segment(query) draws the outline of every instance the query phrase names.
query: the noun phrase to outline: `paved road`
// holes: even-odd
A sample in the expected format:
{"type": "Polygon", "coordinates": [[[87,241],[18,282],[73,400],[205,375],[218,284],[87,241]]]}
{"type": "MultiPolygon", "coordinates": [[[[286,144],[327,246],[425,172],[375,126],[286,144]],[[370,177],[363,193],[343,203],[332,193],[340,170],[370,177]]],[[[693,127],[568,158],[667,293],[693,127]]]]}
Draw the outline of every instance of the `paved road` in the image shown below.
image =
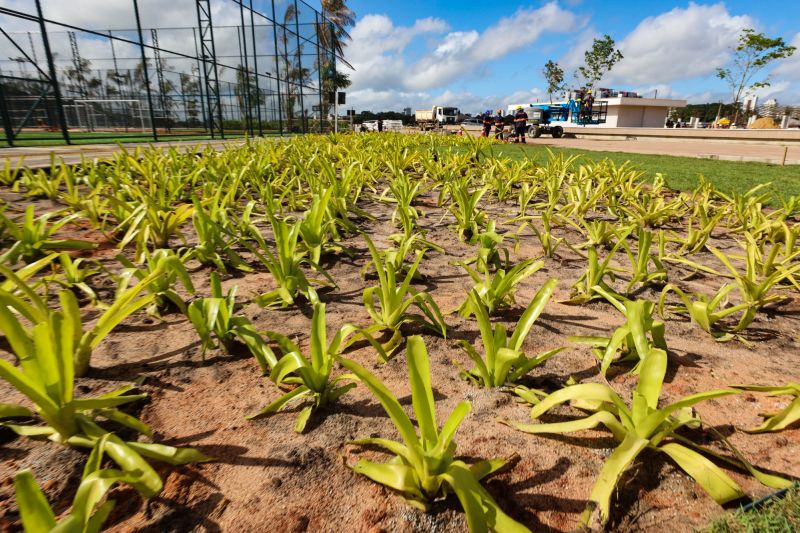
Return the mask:
{"type": "MultiPolygon", "coordinates": [[[[785,164],[800,165],[800,143],[791,143],[786,147],[774,144],[762,144],[750,142],[712,142],[705,140],[665,140],[641,138],[637,140],[604,140],[588,138],[569,138],[553,139],[549,137],[542,137],[538,139],[528,139],[529,143],[559,147],[601,151],[680,156],[738,161],[753,161],[780,164],[786,154],[785,164]]],[[[50,167],[50,153],[70,164],[79,163],[82,157],[93,158],[107,158],[120,149],[115,144],[96,144],[92,145],[46,147],[8,148],[0,149],[0,158],[9,160],[15,165],[23,156],[25,165],[33,168],[50,167]]],[[[226,145],[243,143],[242,139],[226,141],[177,141],[151,144],[162,147],[177,146],[191,147],[199,145],[219,148],[226,145]]],[[[129,144],[125,147],[140,146],[137,144],[129,144]]]]}
{"type": "Polygon", "coordinates": [[[751,161],[780,164],[786,152],[786,164],[800,164],[800,143],[789,143],[785,146],[774,144],[762,144],[750,142],[725,142],[702,140],[665,140],[640,138],[636,140],[604,140],[588,138],[568,138],[554,139],[550,137],[542,137],[538,139],[527,139],[534,144],[543,144],[563,148],[571,148],[598,151],[608,151],[647,154],[668,155],[736,161],[751,161]]]}
{"type": "MultiPolygon", "coordinates": [[[[68,164],[78,164],[84,157],[90,159],[102,159],[110,157],[120,149],[116,144],[87,144],[85,145],[60,146],[25,147],[5,148],[0,149],[0,158],[11,161],[15,166],[22,157],[26,166],[33,168],[46,168],[51,166],[51,154],[55,154],[57,159],[61,159],[68,164]]],[[[232,140],[202,141],[173,141],[154,143],[130,143],[124,145],[127,150],[132,150],[136,147],[152,145],[165,149],[171,147],[179,147],[212,146],[218,149],[227,145],[241,144],[245,141],[239,139],[232,140]]]]}

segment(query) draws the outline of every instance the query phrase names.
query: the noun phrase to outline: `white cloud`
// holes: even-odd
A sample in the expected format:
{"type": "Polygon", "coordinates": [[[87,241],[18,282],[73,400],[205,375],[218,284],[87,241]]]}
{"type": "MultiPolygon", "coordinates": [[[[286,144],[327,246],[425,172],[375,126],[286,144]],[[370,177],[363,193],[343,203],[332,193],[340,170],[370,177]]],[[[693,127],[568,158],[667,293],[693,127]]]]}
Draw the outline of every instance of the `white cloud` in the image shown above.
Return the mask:
{"type": "Polygon", "coordinates": [[[479,35],[477,31],[470,31],[468,32],[453,32],[447,35],[442,42],[435,48],[434,55],[438,57],[443,57],[455,55],[461,52],[465,49],[471,48],[479,40],[479,35]]]}
{"type": "Polygon", "coordinates": [[[691,3],[685,8],[677,8],[657,16],[644,19],[619,45],[624,58],[604,81],[630,83],[658,84],[713,74],[717,68],[725,64],[741,30],[756,25],[749,16],[734,16],[729,13],[724,4],[702,5],[691,3]]]}
{"type": "Polygon", "coordinates": [[[412,27],[395,26],[387,15],[367,15],[359,19],[350,33],[352,40],[347,49],[347,58],[356,70],[349,74],[353,83],[351,92],[363,91],[369,89],[375,92],[402,89],[402,81],[407,67],[404,58],[405,49],[415,38],[428,34],[444,33],[448,28],[447,24],[440,19],[428,18],[417,20],[412,27]]]}
{"type": "Polygon", "coordinates": [[[791,80],[800,80],[800,32],[795,35],[790,44],[797,48],[793,55],[786,59],[779,61],[771,73],[775,76],[779,76],[791,80]]]}
{"type": "Polygon", "coordinates": [[[549,97],[544,91],[537,87],[526,90],[519,90],[501,99],[503,105],[517,104],[532,103],[546,101],[549,97]]]}
{"type": "Polygon", "coordinates": [[[479,34],[475,31],[465,32],[454,32],[447,35],[431,54],[425,56],[408,68],[408,75],[401,80],[407,88],[424,89],[442,87],[455,80],[470,75],[480,66],[524,48],[537,41],[544,32],[566,32],[576,31],[582,23],[581,19],[572,13],[559,7],[556,2],[551,2],[537,9],[527,9],[521,8],[512,16],[503,18],[479,34]],[[520,32],[520,27],[525,28],[526,32],[520,32]]]}
{"type": "Polygon", "coordinates": [[[502,18],[482,32],[475,30],[454,31],[447,33],[448,25],[440,19],[420,19],[410,27],[395,26],[386,15],[367,15],[358,20],[351,33],[352,41],[348,47],[347,58],[356,70],[350,75],[353,82],[351,92],[364,91],[369,88],[378,93],[392,90],[410,94],[445,87],[457,80],[465,78],[492,61],[524,48],[537,41],[544,32],[569,32],[577,30],[583,22],[574,14],[561,8],[555,1],[536,9],[519,8],[513,16],[502,18]],[[433,37],[421,57],[410,61],[406,59],[406,48],[416,39],[425,35],[433,37]],[[520,27],[526,28],[520,33],[520,27]]]}

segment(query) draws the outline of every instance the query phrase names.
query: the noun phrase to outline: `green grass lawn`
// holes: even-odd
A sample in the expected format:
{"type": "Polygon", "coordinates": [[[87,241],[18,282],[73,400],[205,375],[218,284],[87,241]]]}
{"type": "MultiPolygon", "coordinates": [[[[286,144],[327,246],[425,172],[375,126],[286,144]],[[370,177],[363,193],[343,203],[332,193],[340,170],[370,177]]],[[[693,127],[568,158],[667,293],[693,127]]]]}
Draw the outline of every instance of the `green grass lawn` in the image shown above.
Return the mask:
{"type": "Polygon", "coordinates": [[[746,511],[739,510],[728,514],[716,521],[706,529],[704,533],[788,533],[800,531],[800,488],[796,485],[782,497],[771,500],[759,508],[746,511]]]}
{"type": "MultiPolygon", "coordinates": [[[[725,193],[744,192],[761,183],[771,182],[775,193],[782,196],[800,195],[800,165],[790,165],[782,166],[763,163],[714,160],[673,156],[626,153],[618,152],[601,152],[572,149],[551,148],[554,153],[563,153],[567,155],[580,155],[595,161],[609,159],[618,164],[629,161],[639,170],[643,171],[646,179],[652,180],[657,173],[661,173],[669,187],[680,190],[690,190],[696,187],[701,176],[725,193]]],[[[548,147],[540,145],[500,145],[492,148],[495,154],[501,154],[513,159],[520,159],[528,157],[541,161],[548,157],[548,147]]]]}

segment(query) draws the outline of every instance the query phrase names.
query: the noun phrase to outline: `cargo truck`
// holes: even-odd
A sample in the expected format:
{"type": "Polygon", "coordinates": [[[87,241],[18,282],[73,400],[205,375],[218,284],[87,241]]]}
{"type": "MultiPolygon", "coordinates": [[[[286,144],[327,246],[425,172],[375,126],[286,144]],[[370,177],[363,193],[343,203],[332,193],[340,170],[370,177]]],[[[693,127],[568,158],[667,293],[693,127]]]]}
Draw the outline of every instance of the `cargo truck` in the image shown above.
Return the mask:
{"type": "Polygon", "coordinates": [[[416,123],[423,131],[440,127],[446,125],[454,125],[458,124],[461,117],[459,109],[455,107],[434,106],[430,109],[422,110],[416,110],[415,115],[416,123]]]}

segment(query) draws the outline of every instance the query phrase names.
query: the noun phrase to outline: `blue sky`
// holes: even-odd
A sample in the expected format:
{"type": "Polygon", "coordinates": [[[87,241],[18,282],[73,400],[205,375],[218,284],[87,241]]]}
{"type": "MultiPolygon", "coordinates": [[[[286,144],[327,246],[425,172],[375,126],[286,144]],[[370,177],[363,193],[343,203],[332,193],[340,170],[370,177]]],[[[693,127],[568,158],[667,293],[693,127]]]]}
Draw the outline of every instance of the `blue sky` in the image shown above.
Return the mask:
{"type": "MultiPolygon", "coordinates": [[[[435,104],[459,105],[466,112],[518,102],[545,99],[542,66],[549,58],[558,61],[570,75],[582,60],[584,51],[595,37],[607,33],[614,38],[626,57],[601,84],[619,89],[637,90],[646,95],[686,99],[692,102],[731,100],[726,85],[715,77],[716,68],[726,63],[741,28],[751,27],[800,46],[800,2],[642,2],[561,0],[557,2],[482,1],[433,1],[411,0],[384,2],[352,0],[348,3],[358,16],[346,56],[356,68],[348,102],[358,109],[380,110],[425,107],[435,104]]],[[[800,50],[793,58],[771,68],[771,87],[761,91],[761,99],[772,97],[785,104],[800,104],[800,50]]]]}

